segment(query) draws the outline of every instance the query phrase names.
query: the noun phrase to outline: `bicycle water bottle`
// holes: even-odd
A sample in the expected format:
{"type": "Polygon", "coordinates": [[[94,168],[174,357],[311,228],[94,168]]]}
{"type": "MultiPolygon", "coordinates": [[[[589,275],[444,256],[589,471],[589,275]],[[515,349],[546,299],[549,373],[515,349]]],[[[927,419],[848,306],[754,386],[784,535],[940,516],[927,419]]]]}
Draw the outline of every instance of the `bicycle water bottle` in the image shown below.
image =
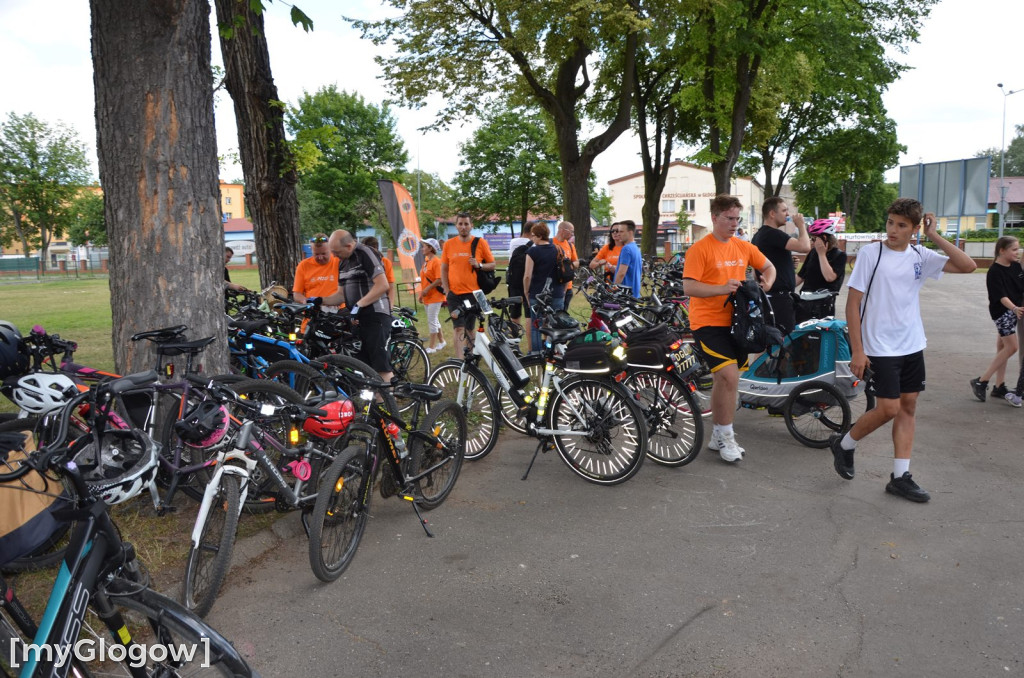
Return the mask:
{"type": "Polygon", "coordinates": [[[392,438],[400,459],[405,459],[408,455],[408,451],[400,430],[397,424],[391,421],[386,428],[388,435],[392,438]]]}

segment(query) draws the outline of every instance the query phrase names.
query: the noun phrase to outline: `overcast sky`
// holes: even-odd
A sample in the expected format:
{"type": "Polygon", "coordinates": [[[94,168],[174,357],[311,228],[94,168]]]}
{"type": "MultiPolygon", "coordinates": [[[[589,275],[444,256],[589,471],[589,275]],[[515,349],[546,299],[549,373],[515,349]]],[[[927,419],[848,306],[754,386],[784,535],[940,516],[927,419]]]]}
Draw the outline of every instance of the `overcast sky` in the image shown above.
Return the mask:
{"type": "MultiPolygon", "coordinates": [[[[925,24],[920,43],[912,45],[903,59],[913,68],[884,96],[889,112],[898,125],[899,139],[908,149],[900,164],[927,163],[971,157],[980,149],[1000,146],[1004,100],[996,83],[1003,82],[1007,91],[1024,88],[1024,61],[1020,54],[1020,28],[1024,23],[1023,0],[942,0],[925,24]]],[[[88,3],[84,0],[0,0],[0,115],[32,113],[48,122],[62,121],[76,128],[94,156],[95,134],[88,3]]],[[[313,92],[328,83],[363,95],[368,101],[379,102],[387,98],[373,59],[376,49],[343,21],[340,13],[367,19],[383,11],[378,0],[295,0],[315,21],[315,30],[308,34],[290,24],[284,4],[269,5],[267,32],[274,76],[281,99],[294,104],[303,91],[313,92]]],[[[418,129],[432,121],[433,110],[393,109],[410,155],[410,169],[420,168],[450,182],[458,167],[458,143],[467,140],[472,127],[456,127],[446,132],[420,133],[418,129]]],[[[641,170],[633,137],[621,137],[594,165],[602,188],[608,180],[641,170]]],[[[237,149],[230,97],[221,93],[216,110],[220,154],[237,149]]],[[[1024,94],[1006,98],[1007,139],[1013,138],[1013,124],[1024,124],[1024,94]]],[[[225,180],[240,179],[240,167],[221,172],[225,180]]],[[[219,46],[214,42],[214,60],[219,62],[219,46]]],[[[887,176],[896,181],[898,169],[887,176]]]]}

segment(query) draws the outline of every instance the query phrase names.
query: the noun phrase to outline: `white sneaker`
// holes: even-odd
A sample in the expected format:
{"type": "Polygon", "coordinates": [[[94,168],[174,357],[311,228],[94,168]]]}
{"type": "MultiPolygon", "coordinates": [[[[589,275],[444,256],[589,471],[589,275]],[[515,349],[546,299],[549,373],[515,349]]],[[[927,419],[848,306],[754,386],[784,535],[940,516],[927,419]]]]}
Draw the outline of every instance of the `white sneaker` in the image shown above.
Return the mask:
{"type": "Polygon", "coordinates": [[[743,458],[745,450],[737,444],[733,433],[723,434],[713,432],[710,440],[708,444],[709,449],[715,450],[719,451],[722,459],[728,462],[736,462],[743,458]]]}
{"type": "Polygon", "coordinates": [[[1012,391],[1005,394],[1004,399],[1012,406],[1017,408],[1021,408],[1024,403],[1022,397],[1012,391]]]}

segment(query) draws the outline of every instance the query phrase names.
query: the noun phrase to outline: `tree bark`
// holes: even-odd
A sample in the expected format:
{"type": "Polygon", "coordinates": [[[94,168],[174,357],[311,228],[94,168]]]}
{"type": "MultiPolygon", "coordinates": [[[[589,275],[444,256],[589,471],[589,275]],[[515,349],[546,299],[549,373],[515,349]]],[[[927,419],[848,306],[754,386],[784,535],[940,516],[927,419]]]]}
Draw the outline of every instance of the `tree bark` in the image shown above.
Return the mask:
{"type": "Polygon", "coordinates": [[[177,324],[188,325],[191,337],[218,336],[201,357],[205,373],[227,371],[227,351],[223,288],[223,232],[219,217],[218,175],[210,53],[209,6],[207,0],[153,0],[143,3],[126,0],[90,0],[99,172],[105,196],[105,217],[109,231],[113,353],[117,370],[126,373],[151,368],[153,352],[148,342],[129,342],[132,333],[177,324]]]}
{"type": "Polygon", "coordinates": [[[262,284],[281,283],[290,288],[301,253],[298,201],[296,191],[297,177],[291,152],[286,142],[283,113],[273,79],[262,14],[253,12],[249,2],[244,0],[215,0],[217,19],[222,26],[233,28],[231,37],[221,33],[220,42],[226,70],[226,87],[233,99],[245,187],[245,199],[254,227],[256,252],[262,284]]]}

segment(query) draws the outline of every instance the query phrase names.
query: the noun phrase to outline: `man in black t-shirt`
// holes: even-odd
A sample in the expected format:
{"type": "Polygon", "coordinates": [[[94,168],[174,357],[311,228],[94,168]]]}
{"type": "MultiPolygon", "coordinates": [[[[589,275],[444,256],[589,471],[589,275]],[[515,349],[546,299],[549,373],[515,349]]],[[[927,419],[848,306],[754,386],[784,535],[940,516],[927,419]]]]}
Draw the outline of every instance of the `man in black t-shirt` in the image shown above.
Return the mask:
{"type": "Polygon", "coordinates": [[[356,357],[378,371],[383,379],[389,382],[393,375],[387,349],[392,319],[388,293],[390,289],[381,261],[370,248],[357,242],[352,234],[343,230],[336,230],[329,238],[329,249],[340,261],[338,279],[339,287],[336,293],[321,299],[321,303],[328,305],[337,305],[344,302],[355,325],[355,330],[361,341],[361,347],[356,357]]]}
{"type": "Polygon", "coordinates": [[[767,292],[774,312],[777,326],[784,335],[790,333],[795,326],[795,316],[793,295],[796,285],[795,269],[791,254],[795,252],[807,254],[810,250],[811,245],[805,223],[801,214],[793,215],[793,221],[798,229],[798,236],[793,238],[781,228],[786,225],[789,215],[789,207],[782,198],[775,196],[767,199],[762,206],[763,225],[750,241],[775,265],[776,277],[773,285],[767,292]]]}

